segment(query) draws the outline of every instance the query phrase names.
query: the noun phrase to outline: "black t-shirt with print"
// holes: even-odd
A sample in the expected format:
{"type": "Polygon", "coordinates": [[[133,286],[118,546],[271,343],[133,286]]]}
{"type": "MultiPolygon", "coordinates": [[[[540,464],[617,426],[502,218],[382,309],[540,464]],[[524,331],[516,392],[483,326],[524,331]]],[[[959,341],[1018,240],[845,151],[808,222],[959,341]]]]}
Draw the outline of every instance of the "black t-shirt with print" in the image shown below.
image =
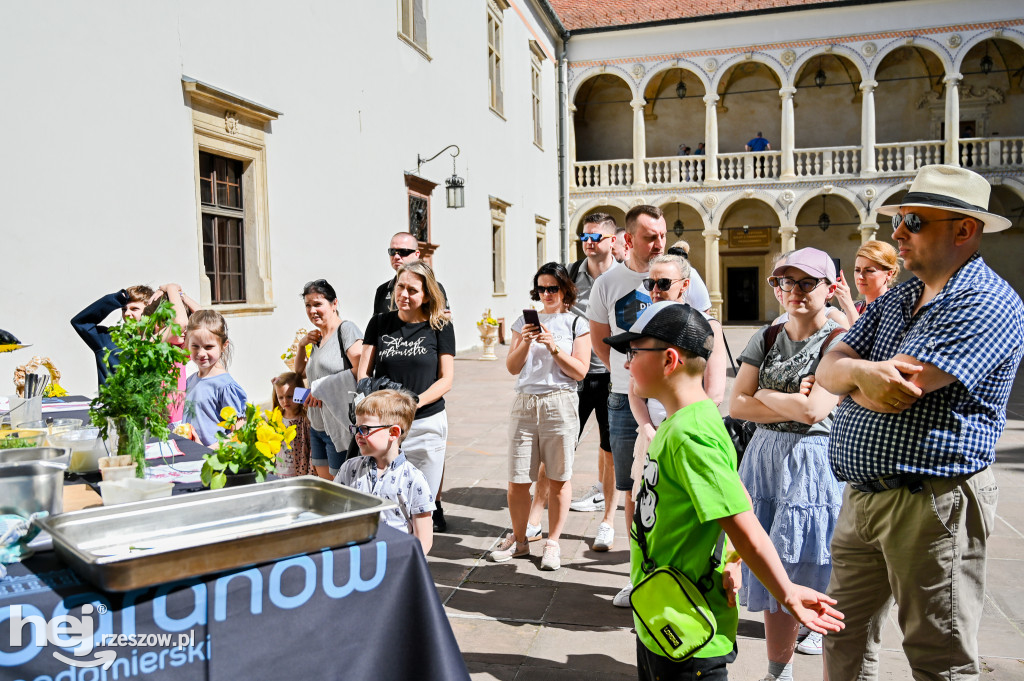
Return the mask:
{"type": "MultiPolygon", "coordinates": [[[[367,326],[364,336],[364,343],[376,347],[374,377],[386,376],[419,395],[429,388],[438,378],[440,355],[447,354],[454,356],[456,347],[454,329],[450,322],[439,331],[435,331],[428,322],[406,323],[399,318],[397,310],[373,316],[367,326]]],[[[437,401],[419,408],[414,417],[418,419],[439,413],[445,409],[444,397],[437,401]]]]}

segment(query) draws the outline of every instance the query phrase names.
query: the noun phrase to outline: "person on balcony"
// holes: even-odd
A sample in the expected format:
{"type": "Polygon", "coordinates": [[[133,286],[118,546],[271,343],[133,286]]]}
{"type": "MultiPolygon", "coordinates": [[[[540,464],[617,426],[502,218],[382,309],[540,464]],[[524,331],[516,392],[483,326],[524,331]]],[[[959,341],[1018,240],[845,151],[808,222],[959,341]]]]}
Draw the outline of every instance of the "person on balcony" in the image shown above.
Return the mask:
{"type": "Polygon", "coordinates": [[[745,146],[746,151],[751,152],[761,152],[772,149],[769,141],[763,137],[762,132],[758,131],[755,138],[751,139],[745,146]]]}
{"type": "Polygon", "coordinates": [[[687,156],[691,154],[691,147],[682,142],[677,149],[677,155],[682,156],[687,156]]]}

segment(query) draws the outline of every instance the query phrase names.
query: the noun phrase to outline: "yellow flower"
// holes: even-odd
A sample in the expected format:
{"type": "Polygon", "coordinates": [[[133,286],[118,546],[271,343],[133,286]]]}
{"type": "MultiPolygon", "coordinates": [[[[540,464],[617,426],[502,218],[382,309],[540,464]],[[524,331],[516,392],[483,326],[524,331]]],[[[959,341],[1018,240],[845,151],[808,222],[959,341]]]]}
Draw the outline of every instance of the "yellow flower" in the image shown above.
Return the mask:
{"type": "Polygon", "coordinates": [[[307,360],[311,355],[311,354],[313,346],[311,343],[306,345],[304,349],[305,349],[306,356],[307,360]]]}
{"type": "Polygon", "coordinates": [[[268,458],[276,454],[281,450],[283,438],[272,426],[266,423],[261,423],[256,430],[257,441],[255,445],[258,451],[268,458]]]}
{"type": "Polygon", "coordinates": [[[294,439],[296,435],[296,425],[292,425],[285,428],[284,439],[285,444],[290,445],[294,439]]]}
{"type": "Polygon", "coordinates": [[[223,421],[227,421],[236,416],[236,411],[233,407],[229,406],[225,406],[220,412],[220,416],[223,421]]]}

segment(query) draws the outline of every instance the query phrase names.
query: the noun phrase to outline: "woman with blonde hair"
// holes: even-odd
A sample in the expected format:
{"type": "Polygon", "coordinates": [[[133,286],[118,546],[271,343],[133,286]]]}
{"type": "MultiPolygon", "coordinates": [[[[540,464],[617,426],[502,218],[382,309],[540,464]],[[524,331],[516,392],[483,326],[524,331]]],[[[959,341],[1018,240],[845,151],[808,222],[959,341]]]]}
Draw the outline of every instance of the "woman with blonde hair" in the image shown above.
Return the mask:
{"type": "Polygon", "coordinates": [[[874,239],[863,244],[857,252],[854,271],[854,283],[863,300],[853,301],[850,288],[841,270],[837,281],[836,299],[844,311],[851,325],[855,322],[866,307],[892,287],[900,271],[897,250],[890,244],[874,239]]]}
{"type": "MultiPolygon", "coordinates": [[[[418,397],[418,408],[408,435],[403,442],[402,450],[409,461],[424,474],[434,500],[438,497],[442,481],[448,426],[444,396],[452,387],[454,369],[455,335],[449,314],[445,310],[445,298],[429,265],[417,259],[398,268],[390,312],[375,314],[367,324],[357,376],[358,380],[369,377],[387,377],[418,397]]],[[[444,528],[443,514],[439,502],[434,517],[435,525],[444,528]]]]}

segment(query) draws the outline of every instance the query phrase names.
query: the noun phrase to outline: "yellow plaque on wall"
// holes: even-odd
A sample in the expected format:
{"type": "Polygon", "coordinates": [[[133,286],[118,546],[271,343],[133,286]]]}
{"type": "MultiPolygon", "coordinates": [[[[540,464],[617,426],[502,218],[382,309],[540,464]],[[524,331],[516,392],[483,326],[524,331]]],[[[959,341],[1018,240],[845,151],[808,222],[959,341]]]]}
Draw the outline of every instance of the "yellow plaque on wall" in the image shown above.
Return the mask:
{"type": "Polygon", "coordinates": [[[752,228],[747,231],[733,228],[728,230],[728,244],[729,248],[768,248],[771,244],[771,228],[752,228]]]}

